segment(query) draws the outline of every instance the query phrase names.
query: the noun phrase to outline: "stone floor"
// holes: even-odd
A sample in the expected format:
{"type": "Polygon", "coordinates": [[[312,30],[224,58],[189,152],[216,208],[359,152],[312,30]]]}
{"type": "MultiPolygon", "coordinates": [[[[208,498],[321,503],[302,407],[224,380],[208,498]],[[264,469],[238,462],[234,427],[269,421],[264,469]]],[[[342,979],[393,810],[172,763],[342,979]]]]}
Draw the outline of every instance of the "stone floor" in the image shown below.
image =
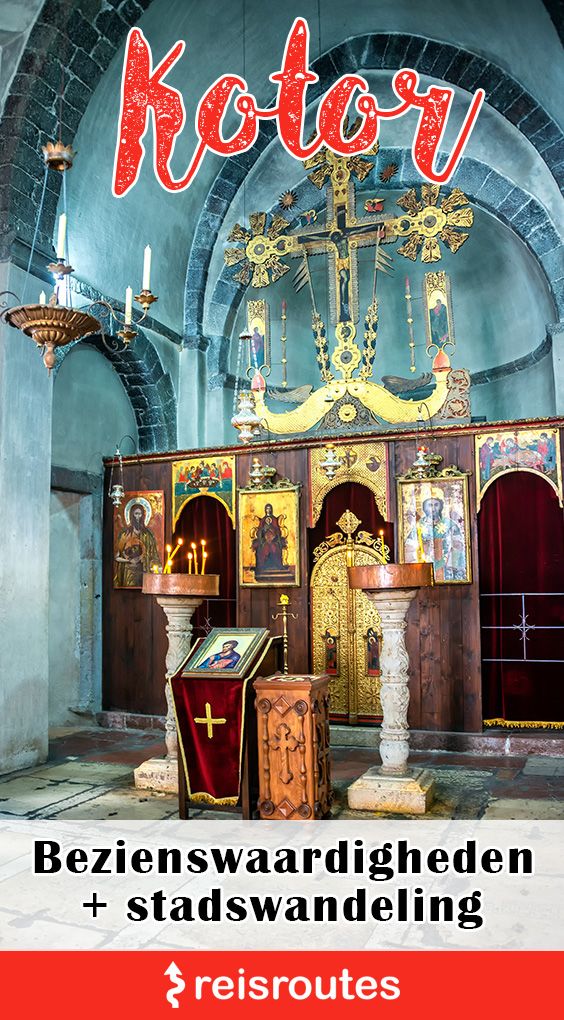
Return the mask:
{"type": "MultiPolygon", "coordinates": [[[[162,734],[148,731],[121,731],[98,728],[70,729],[55,730],[51,738],[49,761],[42,766],[0,777],[0,817],[83,819],[164,819],[177,817],[177,802],[174,796],[136,791],[133,785],[133,768],[148,758],[162,753],[162,734]]],[[[416,751],[411,754],[411,763],[431,769],[436,781],[435,803],[426,818],[564,819],[564,756],[494,756],[463,753],[416,751]]],[[[339,818],[375,818],[379,814],[349,811],[346,799],[346,788],[375,762],[375,750],[367,748],[334,747],[332,752],[335,799],[333,816],[339,818]]],[[[193,813],[193,817],[226,818],[225,812],[206,810],[193,813]]]]}

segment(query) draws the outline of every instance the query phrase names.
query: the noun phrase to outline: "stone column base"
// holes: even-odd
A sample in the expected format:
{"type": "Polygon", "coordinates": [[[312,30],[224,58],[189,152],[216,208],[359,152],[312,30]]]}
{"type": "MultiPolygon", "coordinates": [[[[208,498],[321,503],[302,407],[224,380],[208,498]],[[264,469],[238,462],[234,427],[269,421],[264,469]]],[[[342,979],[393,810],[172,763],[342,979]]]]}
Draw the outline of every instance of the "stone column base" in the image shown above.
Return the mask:
{"type": "Polygon", "coordinates": [[[387,775],[382,772],[380,767],[372,767],[350,786],[347,792],[349,807],[354,810],[377,811],[393,813],[425,814],[434,799],[434,779],[429,771],[421,769],[410,769],[408,773],[402,776],[387,775]]]}
{"type": "Polygon", "coordinates": [[[134,770],[135,788],[164,793],[178,793],[178,760],[167,758],[153,758],[144,762],[134,770]]]}

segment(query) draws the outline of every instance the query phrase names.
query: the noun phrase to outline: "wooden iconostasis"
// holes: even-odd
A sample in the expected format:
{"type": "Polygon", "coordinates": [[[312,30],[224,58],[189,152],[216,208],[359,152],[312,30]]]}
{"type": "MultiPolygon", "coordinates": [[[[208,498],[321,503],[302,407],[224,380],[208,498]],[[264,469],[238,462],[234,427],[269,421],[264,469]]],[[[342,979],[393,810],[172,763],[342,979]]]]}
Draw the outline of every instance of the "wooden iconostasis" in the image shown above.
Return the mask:
{"type": "MultiPolygon", "coordinates": [[[[273,622],[281,592],[290,596],[290,611],[298,616],[289,620],[289,669],[292,674],[311,671],[310,579],[315,548],[338,529],[337,522],[345,509],[350,509],[362,523],[362,528],[375,535],[381,530],[395,560],[398,556],[396,477],[408,471],[416,456],[417,437],[412,433],[344,438],[344,444],[384,443],[388,474],[387,519],[357,472],[352,483],[346,476],[325,498],[316,524],[312,522],[310,502],[310,450],[323,448],[322,441],[282,441],[245,448],[193,452],[192,456],[235,456],[237,488],[248,485],[253,456],[276,468],[277,476],[301,485],[299,524],[299,585],[291,587],[241,587],[238,575],[237,530],[222,502],[205,496],[197,496],[185,504],[172,531],[172,463],[191,453],[125,458],[123,467],[126,492],[163,490],[165,507],[165,542],[182,537],[184,544],[174,568],[188,570],[186,553],[191,540],[205,538],[208,554],[207,571],[220,574],[220,598],[203,603],[193,619],[196,637],[211,626],[267,627],[278,634],[280,622],[273,622]]],[[[469,527],[472,576],[470,583],[438,585],[422,591],[410,608],[406,641],[410,657],[410,725],[416,729],[477,732],[482,730],[482,697],[478,531],[474,477],[476,425],[426,431],[425,442],[449,464],[469,474],[469,527]]],[[[163,715],[166,641],[164,613],[153,598],[136,589],[121,590],[113,585],[113,506],[106,498],[104,518],[103,649],[104,672],[103,709],[139,715],[163,715]]]]}

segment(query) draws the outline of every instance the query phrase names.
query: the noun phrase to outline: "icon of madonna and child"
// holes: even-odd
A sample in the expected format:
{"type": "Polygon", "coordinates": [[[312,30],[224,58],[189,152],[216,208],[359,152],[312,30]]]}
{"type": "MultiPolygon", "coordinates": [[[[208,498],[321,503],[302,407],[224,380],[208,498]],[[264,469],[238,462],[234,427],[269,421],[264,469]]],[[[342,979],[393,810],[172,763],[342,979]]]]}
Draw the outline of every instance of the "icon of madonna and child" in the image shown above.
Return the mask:
{"type": "Polygon", "coordinates": [[[244,489],[239,492],[239,570],[240,584],[244,586],[295,586],[299,584],[299,486],[288,485],[262,489],[244,489]]]}
{"type": "Polygon", "coordinates": [[[253,531],[251,543],[255,559],[254,577],[256,581],[264,584],[277,583],[293,583],[295,579],[295,568],[286,562],[288,545],[288,531],[285,525],[285,514],[275,515],[272,503],[266,503],[264,507],[264,514],[259,518],[258,523],[253,531]]]}

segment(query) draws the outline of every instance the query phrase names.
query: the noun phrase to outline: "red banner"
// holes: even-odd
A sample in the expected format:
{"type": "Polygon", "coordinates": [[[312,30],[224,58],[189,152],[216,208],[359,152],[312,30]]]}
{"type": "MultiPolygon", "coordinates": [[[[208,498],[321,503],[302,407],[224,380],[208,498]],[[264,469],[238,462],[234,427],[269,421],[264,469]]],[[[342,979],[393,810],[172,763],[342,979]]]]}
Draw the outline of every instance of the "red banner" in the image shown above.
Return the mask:
{"type": "Polygon", "coordinates": [[[424,952],[412,952],[118,952],[8,952],[0,953],[0,974],[3,1015],[46,1020],[125,1020],[158,1020],[176,1010],[194,1018],[229,1018],[311,1016],[313,1010],[323,1010],[323,1018],[341,1018],[346,1010],[347,1016],[385,1016],[393,1020],[475,1020],[478,1016],[526,1020],[553,1009],[560,993],[557,984],[564,954],[544,952],[424,952]]]}
{"type": "Polygon", "coordinates": [[[246,681],[219,677],[215,675],[211,678],[185,678],[177,675],[171,681],[181,753],[186,770],[188,791],[191,801],[222,804],[236,804],[239,796],[242,744],[242,711],[244,690],[246,681]]]}

